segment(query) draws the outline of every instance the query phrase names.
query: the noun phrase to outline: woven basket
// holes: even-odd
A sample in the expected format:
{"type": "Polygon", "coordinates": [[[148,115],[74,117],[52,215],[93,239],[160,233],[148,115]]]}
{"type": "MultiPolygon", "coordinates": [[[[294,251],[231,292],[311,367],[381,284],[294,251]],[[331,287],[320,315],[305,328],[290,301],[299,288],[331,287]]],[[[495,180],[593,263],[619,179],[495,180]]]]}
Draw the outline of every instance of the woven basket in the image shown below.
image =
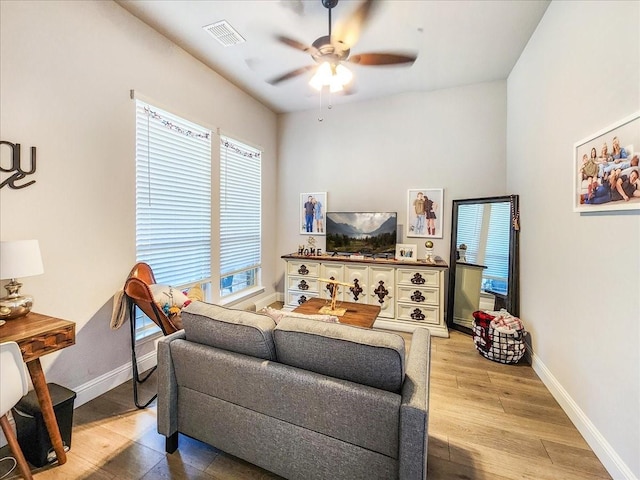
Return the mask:
{"type": "Polygon", "coordinates": [[[494,329],[490,324],[490,320],[474,318],[473,323],[473,339],[476,348],[481,355],[490,360],[505,364],[513,364],[518,362],[523,356],[526,350],[526,346],[524,339],[526,332],[524,329],[514,330],[508,333],[494,329]]]}

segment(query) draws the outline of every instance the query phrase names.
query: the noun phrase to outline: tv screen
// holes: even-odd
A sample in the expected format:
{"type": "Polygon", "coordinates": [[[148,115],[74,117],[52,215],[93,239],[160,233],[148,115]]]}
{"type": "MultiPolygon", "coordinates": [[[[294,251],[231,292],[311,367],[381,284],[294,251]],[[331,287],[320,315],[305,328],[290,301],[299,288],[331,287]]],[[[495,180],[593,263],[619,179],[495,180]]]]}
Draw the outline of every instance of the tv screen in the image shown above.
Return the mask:
{"type": "Polygon", "coordinates": [[[366,255],[374,255],[395,254],[395,249],[397,234],[397,212],[326,212],[326,252],[359,253],[366,255]]]}

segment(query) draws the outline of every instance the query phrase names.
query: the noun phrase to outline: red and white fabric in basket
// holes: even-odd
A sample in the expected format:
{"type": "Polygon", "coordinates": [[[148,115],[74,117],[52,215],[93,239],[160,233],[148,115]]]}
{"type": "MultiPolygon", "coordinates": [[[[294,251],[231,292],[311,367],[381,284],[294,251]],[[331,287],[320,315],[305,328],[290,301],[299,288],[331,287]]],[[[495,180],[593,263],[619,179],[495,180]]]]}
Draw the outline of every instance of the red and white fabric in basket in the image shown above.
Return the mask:
{"type": "Polygon", "coordinates": [[[504,310],[498,311],[474,311],[473,333],[474,344],[481,355],[491,360],[502,363],[516,363],[523,357],[525,350],[524,335],[526,334],[521,320],[504,310]]]}

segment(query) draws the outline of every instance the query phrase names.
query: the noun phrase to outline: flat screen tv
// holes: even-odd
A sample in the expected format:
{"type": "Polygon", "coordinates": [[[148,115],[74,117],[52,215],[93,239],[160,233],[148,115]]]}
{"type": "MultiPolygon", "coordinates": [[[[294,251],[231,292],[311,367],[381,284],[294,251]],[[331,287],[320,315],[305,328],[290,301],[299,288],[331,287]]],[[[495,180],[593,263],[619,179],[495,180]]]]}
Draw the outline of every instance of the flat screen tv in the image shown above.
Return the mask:
{"type": "Polygon", "coordinates": [[[388,254],[395,255],[395,249],[397,234],[397,212],[326,212],[326,252],[331,253],[335,252],[340,253],[361,254],[371,256],[384,256],[388,254]]]}

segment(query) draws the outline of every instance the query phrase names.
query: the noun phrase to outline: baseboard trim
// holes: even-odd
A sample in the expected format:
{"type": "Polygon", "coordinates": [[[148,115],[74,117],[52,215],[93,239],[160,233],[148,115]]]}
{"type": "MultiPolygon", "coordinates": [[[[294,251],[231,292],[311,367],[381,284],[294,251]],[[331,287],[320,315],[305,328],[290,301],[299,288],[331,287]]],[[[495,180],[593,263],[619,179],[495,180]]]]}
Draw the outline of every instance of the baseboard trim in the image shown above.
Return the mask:
{"type": "Polygon", "coordinates": [[[639,480],[637,478],[582,410],[571,397],[538,356],[533,353],[531,357],[532,361],[532,367],[550,392],[557,401],[599,459],[612,478],[623,480],[639,480]]]}
{"type": "MultiPolygon", "coordinates": [[[[76,408],[103,394],[129,380],[133,378],[131,364],[130,362],[85,383],[75,389],[77,396],[73,407],[76,408]]],[[[155,366],[157,362],[157,357],[155,350],[138,358],[139,371],[143,372],[155,366]]],[[[132,398],[132,406],[133,404],[133,396],[132,398]]]]}
{"type": "Polygon", "coordinates": [[[260,298],[259,300],[255,302],[256,307],[256,311],[258,311],[265,307],[269,306],[277,301],[281,301],[278,294],[274,292],[274,293],[271,294],[260,298]]]}

